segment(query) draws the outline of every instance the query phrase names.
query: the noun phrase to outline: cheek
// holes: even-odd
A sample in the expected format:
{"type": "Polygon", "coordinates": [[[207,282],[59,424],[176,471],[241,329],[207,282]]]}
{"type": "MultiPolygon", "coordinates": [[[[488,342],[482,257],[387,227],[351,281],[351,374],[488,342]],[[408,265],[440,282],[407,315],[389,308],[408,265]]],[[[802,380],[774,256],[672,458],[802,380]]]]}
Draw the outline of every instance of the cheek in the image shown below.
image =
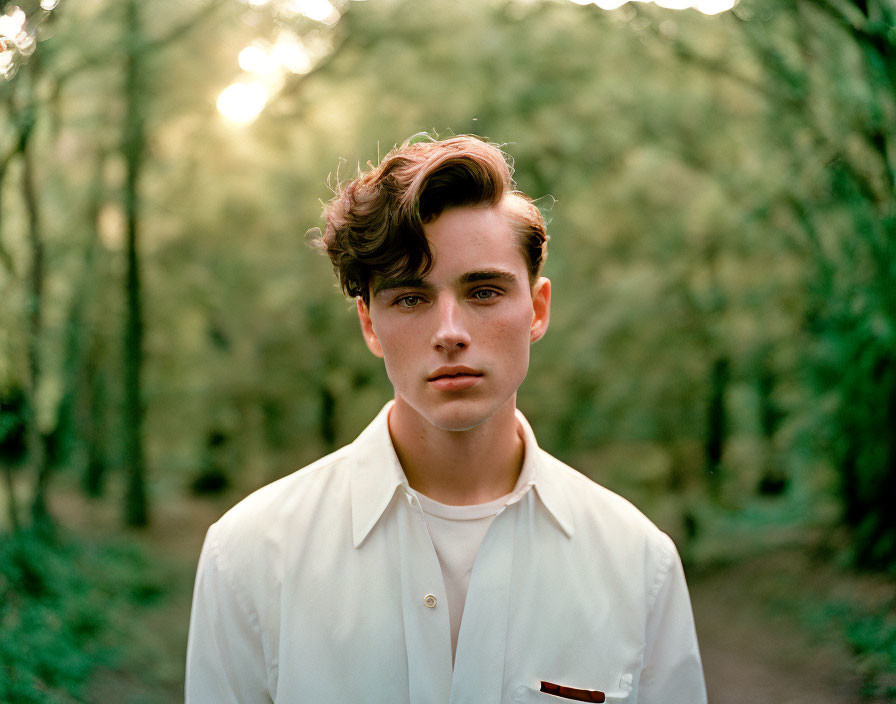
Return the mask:
{"type": "Polygon", "coordinates": [[[415,325],[410,321],[401,321],[397,324],[393,321],[377,327],[377,336],[384,354],[384,359],[387,372],[390,378],[407,370],[407,362],[419,356],[417,346],[419,340],[422,333],[419,329],[419,325],[415,325]]]}
{"type": "Polygon", "coordinates": [[[386,375],[394,389],[404,388],[406,385],[405,380],[409,375],[409,366],[407,357],[402,357],[400,349],[384,349],[384,364],[386,375]]]}
{"type": "Polygon", "coordinates": [[[528,357],[529,340],[531,317],[527,309],[493,322],[488,333],[489,344],[494,347],[496,352],[511,358],[520,358],[525,350],[525,357],[528,357]]]}

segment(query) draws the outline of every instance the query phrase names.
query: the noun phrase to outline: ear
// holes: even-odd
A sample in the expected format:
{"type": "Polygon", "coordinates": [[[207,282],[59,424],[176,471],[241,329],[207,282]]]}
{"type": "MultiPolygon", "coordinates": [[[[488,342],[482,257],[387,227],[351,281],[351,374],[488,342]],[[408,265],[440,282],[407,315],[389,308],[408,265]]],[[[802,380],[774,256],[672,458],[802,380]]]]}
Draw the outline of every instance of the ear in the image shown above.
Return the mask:
{"type": "Polygon", "coordinates": [[[534,342],[540,339],[545,333],[548,327],[550,316],[551,290],[551,284],[549,279],[542,277],[537,280],[532,289],[533,315],[530,330],[530,342],[534,342]]]}
{"type": "Polygon", "coordinates": [[[378,339],[374,331],[368,308],[361,297],[356,298],[358,316],[360,321],[361,329],[365,342],[370,351],[376,356],[380,358],[384,358],[384,355],[378,339]]]}

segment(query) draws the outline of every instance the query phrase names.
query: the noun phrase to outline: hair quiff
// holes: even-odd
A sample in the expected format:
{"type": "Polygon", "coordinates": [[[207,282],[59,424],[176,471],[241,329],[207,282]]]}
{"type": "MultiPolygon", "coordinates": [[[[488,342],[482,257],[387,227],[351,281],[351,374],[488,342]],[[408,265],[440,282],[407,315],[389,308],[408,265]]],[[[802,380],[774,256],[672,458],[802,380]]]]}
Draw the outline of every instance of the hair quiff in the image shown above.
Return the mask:
{"type": "Polygon", "coordinates": [[[516,190],[508,160],[497,146],[473,136],[460,136],[438,141],[426,136],[417,136],[392,149],[379,164],[349,181],[338,185],[334,197],[325,207],[326,228],[312,243],[329,255],[346,295],[369,301],[370,286],[376,279],[424,275],[432,265],[432,256],[423,227],[452,207],[506,204],[506,214],[514,231],[520,238],[521,250],[528,264],[530,283],[536,281],[547,254],[547,236],[543,217],[530,198],[516,190]]]}

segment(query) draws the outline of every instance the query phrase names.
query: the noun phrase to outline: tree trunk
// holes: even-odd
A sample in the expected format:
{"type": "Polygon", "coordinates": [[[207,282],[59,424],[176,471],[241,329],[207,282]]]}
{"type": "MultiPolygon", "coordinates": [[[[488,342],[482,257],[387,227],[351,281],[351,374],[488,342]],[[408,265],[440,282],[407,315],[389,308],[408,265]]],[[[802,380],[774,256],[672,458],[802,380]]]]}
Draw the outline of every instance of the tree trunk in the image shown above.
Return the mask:
{"type": "Polygon", "coordinates": [[[126,167],[124,202],[126,225],[126,249],[124,359],[123,457],[127,474],[124,513],[125,522],[132,526],[145,526],[149,520],[143,439],[143,407],[141,383],[143,326],[140,263],[139,256],[139,189],[145,145],[145,129],[142,101],[144,92],[143,79],[143,63],[144,51],[140,10],[141,4],[136,0],[127,0],[125,8],[125,23],[126,55],[124,88],[125,118],[122,150],[126,167]]]}
{"type": "MultiPolygon", "coordinates": [[[[2,197],[0,197],[0,262],[11,275],[14,271],[15,267],[11,254],[6,249],[3,242],[3,235],[2,231],[3,219],[3,214],[2,197]]],[[[9,161],[12,157],[12,153],[7,153],[0,164],[0,194],[2,194],[5,181],[7,167],[9,161]]]]}
{"type": "MultiPolygon", "coordinates": [[[[106,444],[107,392],[104,366],[106,345],[101,342],[100,332],[92,326],[83,347],[83,366],[80,380],[81,399],[78,404],[78,432],[84,446],[84,458],[82,484],[85,493],[91,497],[100,497],[104,491],[107,466],[106,444]]],[[[90,236],[85,248],[84,307],[88,310],[93,310],[103,302],[96,294],[104,289],[93,283],[99,278],[97,262],[101,248],[99,237],[101,208],[104,201],[105,167],[108,154],[103,145],[98,145],[93,180],[88,199],[86,218],[90,228],[90,236]]],[[[84,318],[91,322],[96,319],[89,313],[85,313],[84,318]]]]}
{"type": "Polygon", "coordinates": [[[328,451],[332,451],[335,447],[337,437],[336,418],[336,399],[333,393],[330,389],[325,378],[319,387],[320,406],[319,425],[319,433],[324,445],[328,451]]]}
{"type": "Polygon", "coordinates": [[[32,505],[32,519],[37,526],[51,524],[46,498],[46,489],[49,477],[49,466],[44,438],[38,425],[37,394],[42,375],[41,340],[43,321],[43,293],[45,273],[45,251],[35,182],[32,140],[33,129],[32,118],[19,139],[22,162],[22,194],[27,216],[27,229],[31,260],[28,278],[27,313],[27,351],[28,373],[26,415],[28,457],[35,476],[35,484],[32,505]]]}
{"type": "Polygon", "coordinates": [[[730,364],[727,357],[719,357],[714,361],[711,372],[710,384],[711,388],[707,414],[707,431],[705,443],[707,478],[710,490],[714,496],[718,495],[721,483],[721,465],[726,437],[727,425],[726,409],[725,402],[730,373],[730,364]]]}
{"type": "MultiPolygon", "coordinates": [[[[7,509],[10,525],[14,531],[18,531],[20,527],[19,512],[15,492],[13,468],[12,463],[8,462],[2,462],[4,479],[6,484],[7,492],[7,509]]],[[[13,270],[12,261],[8,254],[3,247],[2,224],[3,205],[2,200],[3,188],[5,180],[6,170],[6,159],[0,166],[0,258],[11,274],[13,270]]]]}
{"type": "Polygon", "coordinates": [[[85,413],[86,417],[84,423],[85,461],[82,478],[82,485],[86,494],[91,497],[100,497],[104,493],[107,464],[106,441],[107,394],[105,377],[101,367],[99,345],[94,345],[88,350],[85,365],[85,413]]]}

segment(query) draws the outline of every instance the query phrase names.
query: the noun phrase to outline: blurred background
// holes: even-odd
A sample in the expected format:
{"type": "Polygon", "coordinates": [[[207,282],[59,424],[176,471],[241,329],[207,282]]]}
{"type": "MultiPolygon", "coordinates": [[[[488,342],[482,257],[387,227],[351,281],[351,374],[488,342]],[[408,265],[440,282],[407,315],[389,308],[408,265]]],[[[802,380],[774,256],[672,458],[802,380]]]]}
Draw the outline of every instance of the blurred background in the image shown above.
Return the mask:
{"type": "Polygon", "coordinates": [[[551,331],[537,346],[519,401],[546,450],[633,501],[676,540],[689,576],[711,703],[896,702],[896,4],[891,0],[597,0],[366,0],[19,0],[0,3],[0,501],[0,702],[172,702],[181,700],[188,615],[196,559],[207,526],[245,494],[352,440],[391,395],[381,363],[363,348],[352,306],[339,292],[329,263],[305,244],[336,184],[414,133],[478,134],[505,146],[521,189],[539,200],[552,236],[546,274],[555,282],[551,331]]]}

